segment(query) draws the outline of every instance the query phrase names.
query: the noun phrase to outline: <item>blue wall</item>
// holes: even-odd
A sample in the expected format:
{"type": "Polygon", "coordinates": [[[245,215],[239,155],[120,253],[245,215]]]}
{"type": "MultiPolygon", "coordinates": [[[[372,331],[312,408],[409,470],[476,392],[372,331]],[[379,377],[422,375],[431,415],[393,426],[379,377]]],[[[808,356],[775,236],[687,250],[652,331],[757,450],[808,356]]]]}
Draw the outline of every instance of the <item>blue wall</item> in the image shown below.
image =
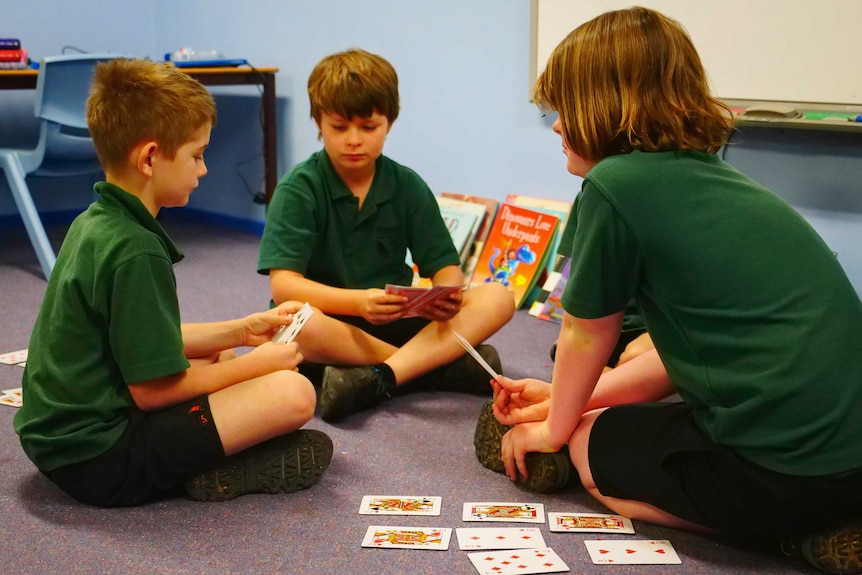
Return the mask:
{"type": "MultiPolygon", "coordinates": [[[[529,101],[530,16],[528,0],[367,0],[358,3],[333,0],[250,0],[246,2],[157,0],[153,2],[74,0],[64,2],[32,1],[4,6],[0,36],[19,36],[34,58],[54,54],[67,44],[91,51],[113,51],[157,58],[180,47],[221,50],[226,57],[244,57],[257,66],[278,66],[280,173],[320,148],[315,127],[309,116],[305,84],[313,65],[326,54],[356,46],[380,53],[398,69],[403,110],[389,137],[385,153],[417,170],[435,190],[480,194],[502,199],[508,192],[571,200],[581,183],[566,172],[558,137],[549,130],[549,123],[529,101]]],[[[736,136],[724,157],[798,206],[838,253],[858,291],[862,291],[862,256],[856,253],[862,230],[862,184],[862,135],[747,129],[736,136]]],[[[263,207],[250,201],[262,184],[258,93],[254,87],[217,89],[220,118],[207,158],[210,174],[191,198],[192,208],[243,220],[263,221],[263,207]]],[[[30,94],[0,91],[0,146],[35,136],[30,94]]],[[[83,208],[89,198],[88,181],[59,189],[33,179],[37,205],[44,211],[67,209],[70,204],[83,208]]],[[[16,212],[4,184],[0,184],[0,223],[16,212]]]]}

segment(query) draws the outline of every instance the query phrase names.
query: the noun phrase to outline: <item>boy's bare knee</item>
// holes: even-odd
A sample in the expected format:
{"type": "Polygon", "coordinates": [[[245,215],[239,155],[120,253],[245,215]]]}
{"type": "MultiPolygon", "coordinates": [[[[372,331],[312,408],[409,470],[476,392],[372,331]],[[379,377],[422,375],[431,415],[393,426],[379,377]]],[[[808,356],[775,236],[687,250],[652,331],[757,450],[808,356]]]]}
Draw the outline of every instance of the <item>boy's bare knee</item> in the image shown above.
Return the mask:
{"type": "Polygon", "coordinates": [[[279,373],[279,381],[272,389],[273,394],[270,399],[279,403],[288,412],[294,413],[296,417],[311,420],[316,406],[316,392],[314,386],[306,377],[295,371],[284,371],[279,373]]]}

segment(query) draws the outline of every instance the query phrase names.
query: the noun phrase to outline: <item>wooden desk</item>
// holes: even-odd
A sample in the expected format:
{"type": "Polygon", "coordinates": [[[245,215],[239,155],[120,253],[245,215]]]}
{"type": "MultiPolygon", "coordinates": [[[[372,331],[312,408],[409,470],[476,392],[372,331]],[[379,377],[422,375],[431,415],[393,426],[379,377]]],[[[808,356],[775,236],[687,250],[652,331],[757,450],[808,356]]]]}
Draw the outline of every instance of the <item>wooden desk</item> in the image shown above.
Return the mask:
{"type": "MultiPolygon", "coordinates": [[[[278,68],[253,68],[246,66],[215,68],[210,67],[198,68],[180,68],[180,70],[207,86],[248,85],[262,85],[263,137],[263,152],[265,176],[265,191],[267,204],[278,181],[277,150],[277,121],[275,79],[278,68]]],[[[23,89],[36,89],[38,70],[0,70],[0,90],[23,89]]]]}

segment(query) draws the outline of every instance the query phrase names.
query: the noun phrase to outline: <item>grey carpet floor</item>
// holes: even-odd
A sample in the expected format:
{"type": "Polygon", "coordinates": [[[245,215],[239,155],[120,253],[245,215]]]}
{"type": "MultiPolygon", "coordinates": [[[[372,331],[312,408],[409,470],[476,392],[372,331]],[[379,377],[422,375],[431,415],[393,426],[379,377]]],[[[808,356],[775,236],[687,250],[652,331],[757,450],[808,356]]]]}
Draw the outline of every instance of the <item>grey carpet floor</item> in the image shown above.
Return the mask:
{"type": "MultiPolygon", "coordinates": [[[[524,492],[504,477],[481,468],[474,455],[471,438],[483,398],[443,392],[407,394],[332,426],[315,417],[308,426],[328,432],[336,446],[332,464],[319,483],[310,489],[287,496],[254,495],[219,504],[203,504],[176,497],[132,509],[102,510],[78,504],[61,493],[31,465],[21,450],[11,426],[15,408],[0,407],[0,573],[223,574],[472,574],[476,571],[453,535],[448,551],[413,551],[359,547],[369,524],[458,528],[476,526],[461,520],[462,504],[467,501],[503,501],[542,502],[546,511],[606,512],[579,487],[545,497],[524,492]],[[442,496],[440,517],[376,517],[357,514],[365,494],[442,496]]],[[[255,273],[258,237],[242,233],[188,222],[173,216],[164,223],[187,256],[176,268],[181,307],[185,321],[208,321],[235,317],[266,308],[269,282],[255,273]]],[[[669,539],[682,559],[682,565],[652,566],[592,565],[582,541],[599,537],[587,534],[555,534],[540,526],[545,540],[577,574],[809,574],[815,571],[799,562],[723,539],[670,530],[635,522],[635,536],[614,535],[607,538],[669,539]]],[[[0,228],[0,353],[25,348],[46,286],[23,228],[0,228]]],[[[512,377],[533,376],[549,380],[552,366],[547,353],[558,329],[523,312],[489,341],[500,350],[505,373],[512,377]]],[[[0,390],[20,386],[21,367],[0,365],[0,390]]],[[[63,227],[49,229],[56,246],[62,239],[63,227]]]]}

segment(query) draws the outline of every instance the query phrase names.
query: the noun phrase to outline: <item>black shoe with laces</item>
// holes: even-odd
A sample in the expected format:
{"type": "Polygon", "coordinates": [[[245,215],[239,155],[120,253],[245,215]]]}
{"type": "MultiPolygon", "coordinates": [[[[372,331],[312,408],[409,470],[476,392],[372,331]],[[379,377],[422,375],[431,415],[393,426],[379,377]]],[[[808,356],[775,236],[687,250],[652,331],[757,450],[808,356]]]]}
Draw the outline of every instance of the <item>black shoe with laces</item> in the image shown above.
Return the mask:
{"type": "Polygon", "coordinates": [[[329,422],[336,422],[351,414],[373,406],[389,398],[386,382],[381,371],[373,366],[368,366],[345,368],[327,366],[324,370],[318,404],[321,418],[329,422]]]}
{"type": "MultiPolygon", "coordinates": [[[[421,378],[422,382],[438,391],[460,392],[483,396],[492,395],[493,389],[490,383],[491,377],[477,361],[467,353],[452,362],[434,370],[421,378]]],[[[492,345],[483,344],[476,346],[476,350],[494,371],[498,373],[502,372],[501,360],[497,351],[492,345]]]]}
{"type": "Polygon", "coordinates": [[[185,484],[186,493],[193,499],[200,501],[226,501],[245,494],[258,493],[289,493],[310,487],[318,481],[330,463],[333,451],[332,441],[325,433],[315,430],[300,429],[291,433],[277,437],[225,458],[223,462],[213,468],[188,479],[185,484]]]}
{"type": "Polygon", "coordinates": [[[802,559],[823,572],[836,575],[857,575],[862,573],[862,521],[857,521],[821,531],[805,537],[801,541],[787,542],[782,542],[780,546],[782,551],[786,555],[802,559]]]}
{"type": "MultiPolygon", "coordinates": [[[[525,458],[528,475],[527,479],[519,478],[518,484],[526,490],[538,493],[553,493],[578,482],[578,475],[570,460],[567,447],[555,453],[528,453],[525,458]]],[[[501,442],[503,435],[512,427],[501,424],[494,416],[492,403],[489,399],[483,406],[474,432],[474,444],[476,456],[479,462],[486,468],[499,473],[504,473],[505,469],[501,456],[501,442]]]]}

